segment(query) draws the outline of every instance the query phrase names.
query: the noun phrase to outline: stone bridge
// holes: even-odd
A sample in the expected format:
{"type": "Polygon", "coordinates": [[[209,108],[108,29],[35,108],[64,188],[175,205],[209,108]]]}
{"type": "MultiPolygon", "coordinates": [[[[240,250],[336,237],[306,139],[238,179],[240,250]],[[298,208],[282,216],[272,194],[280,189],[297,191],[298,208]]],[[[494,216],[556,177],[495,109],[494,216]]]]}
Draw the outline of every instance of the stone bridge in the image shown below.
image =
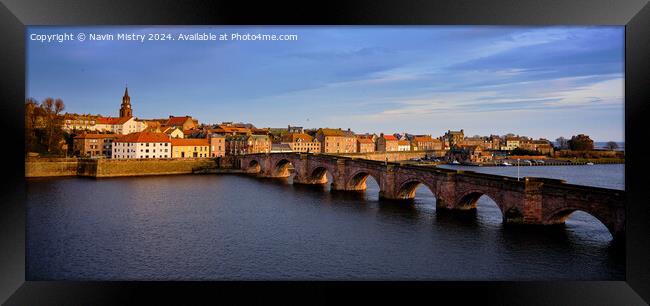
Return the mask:
{"type": "Polygon", "coordinates": [[[324,184],[328,182],[328,173],[332,176],[331,190],[357,191],[365,190],[367,177],[372,176],[380,188],[379,196],[386,199],[401,200],[414,199],[416,188],[421,184],[427,186],[435,196],[437,209],[462,210],[475,209],[479,198],[484,195],[489,196],[497,205],[501,211],[504,223],[531,224],[563,224],[570,214],[578,210],[583,211],[595,217],[607,227],[614,238],[618,240],[625,236],[625,191],[569,184],[561,180],[529,177],[518,180],[516,178],[465,171],[401,164],[397,162],[386,162],[323,154],[279,153],[253,154],[241,156],[239,160],[241,168],[248,172],[262,177],[275,178],[289,177],[291,165],[295,169],[294,184],[324,184]]]}

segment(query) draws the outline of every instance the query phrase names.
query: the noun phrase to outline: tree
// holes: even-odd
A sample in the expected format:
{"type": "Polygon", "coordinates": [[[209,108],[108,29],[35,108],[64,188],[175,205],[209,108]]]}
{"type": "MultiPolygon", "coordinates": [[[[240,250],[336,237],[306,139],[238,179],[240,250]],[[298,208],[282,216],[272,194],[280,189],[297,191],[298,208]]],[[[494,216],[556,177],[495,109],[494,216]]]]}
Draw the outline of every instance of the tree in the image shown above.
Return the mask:
{"type": "Polygon", "coordinates": [[[41,104],[41,108],[44,114],[46,131],[44,144],[45,144],[48,153],[54,152],[59,153],[61,149],[59,145],[61,139],[63,139],[63,132],[61,128],[62,118],[60,114],[65,108],[64,102],[60,99],[55,99],[48,97],[43,100],[41,104]]]}
{"type": "Polygon", "coordinates": [[[560,137],[556,139],[557,147],[558,149],[563,150],[569,149],[569,144],[567,139],[561,136],[562,137],[560,137]]]}
{"type": "Polygon", "coordinates": [[[35,133],[37,123],[36,119],[37,115],[37,110],[39,106],[38,102],[32,98],[28,98],[25,102],[25,147],[26,153],[32,151],[36,143],[36,131],[35,133]]]}
{"type": "Polygon", "coordinates": [[[618,145],[617,143],[613,141],[608,141],[605,147],[605,148],[612,151],[616,149],[618,149],[618,145]]]}
{"type": "Polygon", "coordinates": [[[572,136],[572,137],[569,141],[569,148],[574,151],[588,151],[593,150],[593,140],[591,140],[589,136],[582,134],[578,134],[580,135],[572,136]]]}

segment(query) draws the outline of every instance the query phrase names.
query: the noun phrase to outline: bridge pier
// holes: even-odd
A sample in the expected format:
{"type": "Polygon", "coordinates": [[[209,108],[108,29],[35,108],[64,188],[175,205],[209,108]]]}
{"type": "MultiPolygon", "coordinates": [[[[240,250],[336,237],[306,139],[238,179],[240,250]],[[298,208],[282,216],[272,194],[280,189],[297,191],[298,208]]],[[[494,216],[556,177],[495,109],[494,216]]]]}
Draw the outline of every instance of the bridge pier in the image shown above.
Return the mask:
{"type": "Polygon", "coordinates": [[[362,191],[366,189],[365,183],[359,186],[357,186],[349,185],[344,176],[333,175],[333,180],[331,183],[330,188],[331,190],[342,191],[362,191]]]}
{"type": "Polygon", "coordinates": [[[325,176],[315,178],[310,176],[296,174],[293,179],[293,183],[295,184],[314,185],[322,185],[327,183],[327,177],[325,176]]]}

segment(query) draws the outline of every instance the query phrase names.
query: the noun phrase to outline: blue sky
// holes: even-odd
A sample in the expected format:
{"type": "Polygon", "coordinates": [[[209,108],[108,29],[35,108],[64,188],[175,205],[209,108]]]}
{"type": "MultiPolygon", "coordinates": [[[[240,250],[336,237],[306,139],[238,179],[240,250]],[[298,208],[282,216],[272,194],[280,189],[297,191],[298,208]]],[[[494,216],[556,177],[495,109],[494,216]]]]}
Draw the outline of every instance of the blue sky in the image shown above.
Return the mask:
{"type": "Polygon", "coordinates": [[[158,118],[170,115],[190,115],[204,122],[240,121],[253,123],[259,127],[285,127],[289,124],[307,127],[333,127],[350,128],[356,132],[405,132],[441,135],[447,130],[465,129],[466,135],[515,134],[552,139],[585,133],[597,141],[624,140],[624,27],[618,26],[566,27],[431,26],[411,27],[341,27],[37,27],[27,28],[27,96],[40,100],[48,96],[64,99],[67,112],[101,114],[107,116],[117,116],[125,84],[128,83],[134,115],[140,118],[158,118]],[[30,34],[65,33],[171,33],[173,37],[180,33],[226,33],[297,34],[298,41],[91,41],[42,42],[30,40],[30,34]]]}

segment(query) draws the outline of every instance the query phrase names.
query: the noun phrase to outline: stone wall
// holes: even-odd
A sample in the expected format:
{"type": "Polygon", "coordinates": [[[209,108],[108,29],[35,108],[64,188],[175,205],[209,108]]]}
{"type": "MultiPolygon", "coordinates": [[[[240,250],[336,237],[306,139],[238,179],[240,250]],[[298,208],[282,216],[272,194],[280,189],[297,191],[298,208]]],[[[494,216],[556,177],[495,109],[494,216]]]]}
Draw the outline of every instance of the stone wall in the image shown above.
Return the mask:
{"type": "Polygon", "coordinates": [[[105,177],[137,176],[156,175],[185,174],[191,174],[195,169],[216,168],[217,166],[215,159],[206,158],[198,159],[149,159],[125,160],[103,159],[74,159],[35,159],[26,161],[25,170],[25,177],[45,177],[68,176],[105,177]]]}
{"type": "Polygon", "coordinates": [[[75,158],[28,158],[25,162],[25,177],[47,177],[70,176],[77,176],[78,160],[75,158]]]}
{"type": "Polygon", "coordinates": [[[98,160],[95,177],[108,177],[131,176],[158,175],[181,174],[191,174],[193,169],[209,167],[217,167],[214,159],[205,159],[160,159],[116,160],[98,160]]]}

